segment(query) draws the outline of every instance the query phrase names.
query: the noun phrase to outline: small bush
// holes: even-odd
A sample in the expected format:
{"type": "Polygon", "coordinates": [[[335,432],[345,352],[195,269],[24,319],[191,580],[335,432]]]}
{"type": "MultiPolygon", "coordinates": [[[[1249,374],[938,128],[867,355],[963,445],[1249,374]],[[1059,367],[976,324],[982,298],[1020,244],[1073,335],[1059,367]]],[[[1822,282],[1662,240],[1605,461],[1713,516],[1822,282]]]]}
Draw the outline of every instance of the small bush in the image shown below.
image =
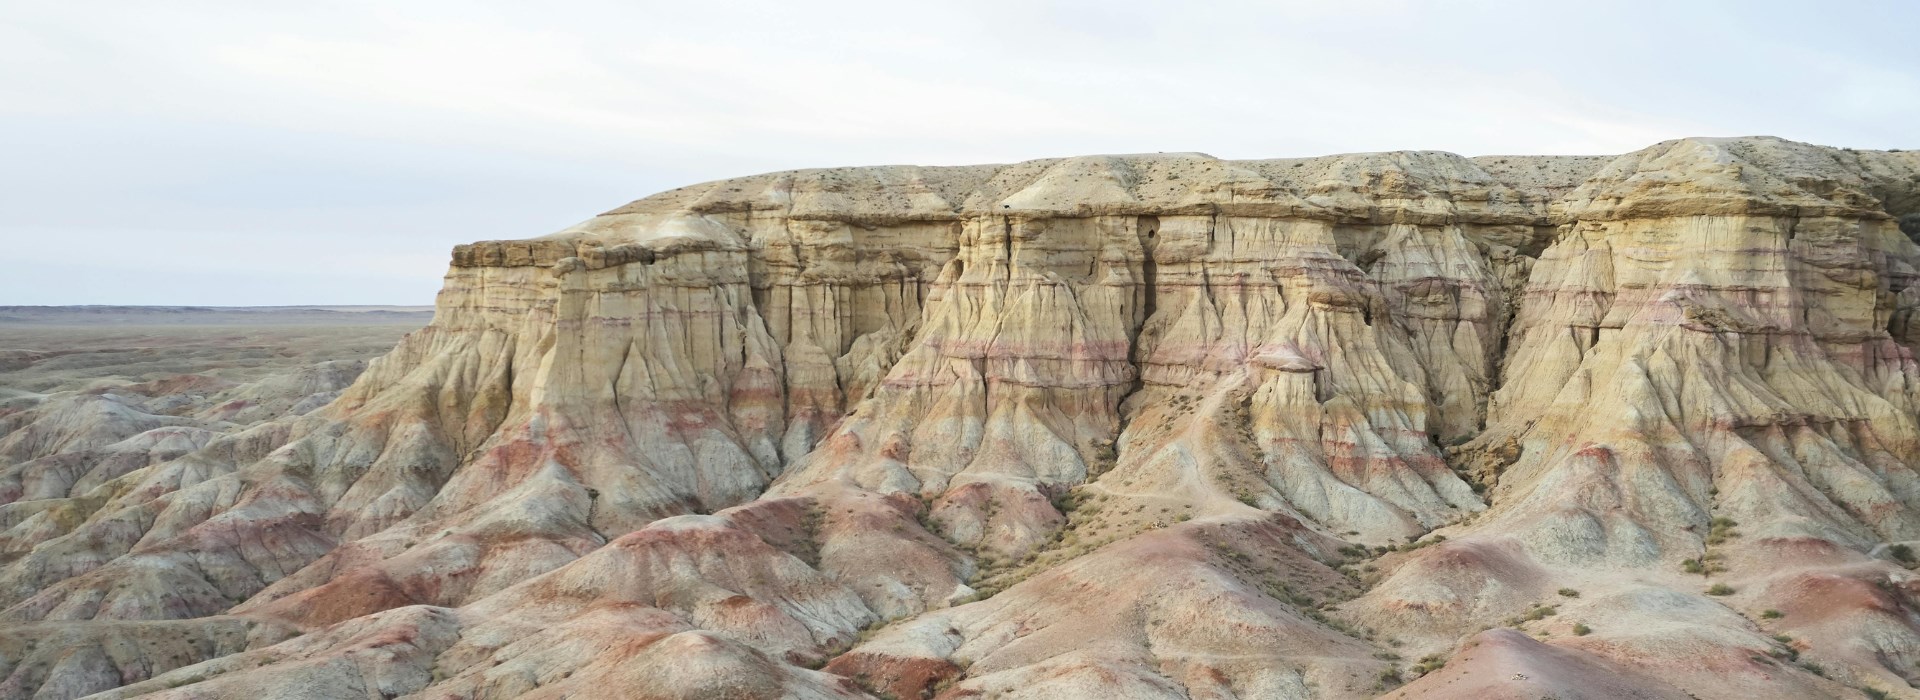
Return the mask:
{"type": "Polygon", "coordinates": [[[1822,666],[1814,662],[1805,662],[1801,666],[1809,672],[1817,676],[1826,677],[1826,672],[1822,666]]]}
{"type": "Polygon", "coordinates": [[[1440,654],[1431,654],[1423,657],[1410,669],[1419,675],[1423,676],[1441,668],[1445,665],[1446,661],[1440,654]]]}
{"type": "Polygon", "coordinates": [[[1761,617],[1764,619],[1778,619],[1783,617],[1783,613],[1775,609],[1768,609],[1762,612],[1761,617]]]}
{"type": "Polygon", "coordinates": [[[1895,544],[1890,547],[1889,552],[1892,557],[1896,560],[1906,564],[1911,564],[1915,562],[1916,558],[1913,550],[1909,545],[1903,544],[1895,544]]]}
{"type": "Polygon", "coordinates": [[[1704,566],[1700,560],[1696,559],[1687,559],[1682,561],[1682,568],[1684,572],[1692,574],[1702,574],[1705,570],[1704,566]]]}
{"type": "Polygon", "coordinates": [[[1389,687],[1396,686],[1403,682],[1403,678],[1399,669],[1390,667],[1384,670],[1379,674],[1378,679],[1379,684],[1389,687]]]}
{"type": "Polygon", "coordinates": [[[1739,533],[1734,528],[1739,524],[1730,518],[1722,517],[1715,517],[1710,520],[1711,529],[1705,541],[1709,545],[1715,545],[1720,544],[1731,538],[1738,537],[1739,533]]]}
{"type": "Polygon", "coordinates": [[[1705,591],[1707,595],[1718,596],[1726,596],[1735,593],[1735,589],[1723,583],[1716,583],[1705,591]]]}
{"type": "Polygon", "coordinates": [[[1869,698],[1873,700],[1887,700],[1890,696],[1886,691],[1875,688],[1862,688],[1862,692],[1869,698]]]}
{"type": "Polygon", "coordinates": [[[1593,631],[1589,626],[1583,623],[1576,623],[1572,629],[1573,633],[1577,636],[1584,636],[1589,634],[1593,631]]]}
{"type": "Polygon", "coordinates": [[[1562,588],[1557,591],[1559,596],[1570,598],[1576,598],[1580,597],[1579,591],[1569,588],[1562,588]]]}
{"type": "Polygon", "coordinates": [[[1517,627],[1526,622],[1537,621],[1557,614],[1557,608],[1554,606],[1535,606],[1526,613],[1520,616],[1509,618],[1507,625],[1517,627]]]}

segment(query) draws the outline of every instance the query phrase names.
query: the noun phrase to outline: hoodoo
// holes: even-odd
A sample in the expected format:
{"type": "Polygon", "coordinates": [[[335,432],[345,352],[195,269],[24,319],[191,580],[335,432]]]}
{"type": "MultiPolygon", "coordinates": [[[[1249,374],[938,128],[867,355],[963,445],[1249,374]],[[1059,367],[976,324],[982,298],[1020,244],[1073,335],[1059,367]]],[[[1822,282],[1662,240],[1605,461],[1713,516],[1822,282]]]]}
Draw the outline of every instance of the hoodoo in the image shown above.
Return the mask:
{"type": "Polygon", "coordinates": [[[1613,158],[1399,152],[1237,162],[1196,154],[1089,156],[989,166],[840,168],[773,173],[697,185],[644,198],[544,238],[458,246],[432,321],[375,362],[246,389],[248,402],[205,414],[148,412],[107,395],[56,395],[0,410],[0,696],[26,698],[584,697],[713,698],[1723,698],[1920,697],[1920,585],[1909,545],[1920,539],[1920,245],[1920,153],[1843,150],[1760,137],[1679,139],[1613,158]]]}

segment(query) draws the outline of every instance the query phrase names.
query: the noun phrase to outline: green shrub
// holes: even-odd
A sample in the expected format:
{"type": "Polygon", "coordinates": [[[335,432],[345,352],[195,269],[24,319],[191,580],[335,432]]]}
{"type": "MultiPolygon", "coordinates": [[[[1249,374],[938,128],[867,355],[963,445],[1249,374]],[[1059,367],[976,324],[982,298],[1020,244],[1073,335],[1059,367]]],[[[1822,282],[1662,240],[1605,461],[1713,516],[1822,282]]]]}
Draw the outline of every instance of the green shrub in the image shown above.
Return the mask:
{"type": "Polygon", "coordinates": [[[1911,546],[1904,544],[1895,544],[1890,547],[1889,552],[1892,557],[1896,560],[1906,564],[1912,564],[1917,560],[1911,546]]]}
{"type": "Polygon", "coordinates": [[[1734,528],[1739,524],[1730,518],[1722,517],[1715,517],[1710,520],[1711,528],[1705,541],[1710,545],[1720,544],[1731,538],[1738,537],[1739,533],[1734,528]]]}
{"type": "Polygon", "coordinates": [[[1592,630],[1589,626],[1583,623],[1576,623],[1572,629],[1573,633],[1578,636],[1584,636],[1590,634],[1592,630]]]}
{"type": "Polygon", "coordinates": [[[1410,669],[1419,675],[1423,676],[1441,668],[1445,665],[1446,661],[1440,654],[1431,654],[1423,657],[1410,669]]]}
{"type": "Polygon", "coordinates": [[[1762,612],[1761,617],[1764,619],[1777,619],[1783,617],[1783,613],[1775,609],[1768,609],[1762,612]]]}
{"type": "Polygon", "coordinates": [[[1557,614],[1557,608],[1554,606],[1539,606],[1537,605],[1523,615],[1509,618],[1508,622],[1509,626],[1518,626],[1526,622],[1537,621],[1557,614]]]}
{"type": "Polygon", "coordinates": [[[1560,588],[1557,593],[1562,597],[1575,598],[1581,597],[1579,591],[1569,588],[1560,588]]]}
{"type": "Polygon", "coordinates": [[[1735,589],[1723,583],[1716,583],[1705,591],[1707,595],[1718,596],[1726,596],[1735,593],[1735,589]]]}

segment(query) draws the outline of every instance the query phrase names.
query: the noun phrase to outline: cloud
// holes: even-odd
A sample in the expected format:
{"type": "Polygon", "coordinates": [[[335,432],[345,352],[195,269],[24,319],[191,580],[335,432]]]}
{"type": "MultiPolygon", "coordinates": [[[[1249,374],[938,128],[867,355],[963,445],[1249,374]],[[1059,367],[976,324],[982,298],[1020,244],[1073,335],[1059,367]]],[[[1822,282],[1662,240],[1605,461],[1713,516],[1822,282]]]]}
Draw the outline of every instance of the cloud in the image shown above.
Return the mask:
{"type": "MultiPolygon", "coordinates": [[[[1857,147],[1901,147],[1917,117],[1915,65],[1888,42],[1861,41],[1853,18],[1785,3],[1617,3],[1550,7],[1514,1],[1223,2],[1184,6],[1143,2],[795,3],[570,2],[560,7],[498,2],[114,3],[15,3],[0,18],[0,62],[25,69],[0,73],[0,212],[0,238],[10,243],[49,236],[113,246],[113,265],[160,261],[178,271],[161,290],[142,279],[91,276],[84,291],[53,279],[0,278],[0,303],[118,298],[187,303],[425,302],[437,284],[447,248],[461,241],[539,235],[650,192],[701,180],[793,167],[890,163],[960,164],[1086,153],[1196,150],[1236,159],[1406,148],[1472,153],[1621,153],[1673,136],[1764,133],[1857,147]],[[284,262],[305,256],[358,281],[290,290],[284,262]]],[[[1892,2],[1870,7],[1879,25],[1914,26],[1919,11],[1892,2]]],[[[14,244],[0,262],[54,264],[52,247],[14,244]]]]}

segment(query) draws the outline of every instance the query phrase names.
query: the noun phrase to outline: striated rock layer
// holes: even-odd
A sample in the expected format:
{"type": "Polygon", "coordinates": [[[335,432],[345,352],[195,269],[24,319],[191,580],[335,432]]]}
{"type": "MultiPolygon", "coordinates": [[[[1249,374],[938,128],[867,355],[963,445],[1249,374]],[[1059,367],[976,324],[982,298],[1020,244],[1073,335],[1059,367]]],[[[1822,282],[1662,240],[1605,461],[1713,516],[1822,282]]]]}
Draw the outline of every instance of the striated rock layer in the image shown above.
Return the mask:
{"type": "Polygon", "coordinates": [[[127,424],[112,440],[78,443],[59,426],[117,419],[111,406],[74,401],[64,422],[0,421],[0,553],[0,690],[10,697],[694,697],[895,698],[1798,697],[1920,696],[1920,583],[1909,570],[1920,535],[1920,324],[1920,154],[1823,148],[1771,138],[1673,140],[1619,157],[1478,157],[1418,151],[1245,162],[1188,154],[1079,157],[1000,166],[813,169],[720,181],[654,195],[547,237],[457,247],[433,324],[409,336],[323,409],[220,413],[252,427],[213,433],[188,420],[127,424]]]}

